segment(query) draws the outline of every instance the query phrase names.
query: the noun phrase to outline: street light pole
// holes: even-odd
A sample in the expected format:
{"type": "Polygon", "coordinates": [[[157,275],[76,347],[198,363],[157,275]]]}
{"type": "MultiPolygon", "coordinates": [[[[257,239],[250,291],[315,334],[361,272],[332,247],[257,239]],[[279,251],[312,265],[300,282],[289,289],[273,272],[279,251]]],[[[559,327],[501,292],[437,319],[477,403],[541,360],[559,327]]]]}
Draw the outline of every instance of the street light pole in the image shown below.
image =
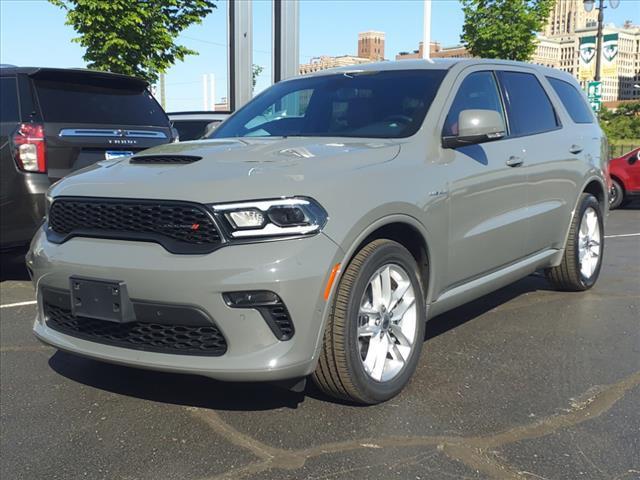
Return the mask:
{"type": "Polygon", "coordinates": [[[598,15],[597,37],[596,40],[597,44],[596,59],[596,68],[594,80],[599,82],[601,78],[601,58],[603,38],[604,9],[604,0],[599,0],[598,15]]]}

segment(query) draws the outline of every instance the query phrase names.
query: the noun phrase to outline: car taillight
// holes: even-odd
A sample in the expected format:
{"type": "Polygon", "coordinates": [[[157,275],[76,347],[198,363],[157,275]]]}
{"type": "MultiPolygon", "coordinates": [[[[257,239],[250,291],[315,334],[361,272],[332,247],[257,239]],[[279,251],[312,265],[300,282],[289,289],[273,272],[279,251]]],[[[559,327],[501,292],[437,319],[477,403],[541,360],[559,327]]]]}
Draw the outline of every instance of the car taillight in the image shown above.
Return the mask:
{"type": "Polygon", "coordinates": [[[20,169],[29,172],[45,173],[47,171],[44,129],[43,125],[32,123],[22,123],[19,127],[13,137],[14,153],[14,157],[20,169]]]}

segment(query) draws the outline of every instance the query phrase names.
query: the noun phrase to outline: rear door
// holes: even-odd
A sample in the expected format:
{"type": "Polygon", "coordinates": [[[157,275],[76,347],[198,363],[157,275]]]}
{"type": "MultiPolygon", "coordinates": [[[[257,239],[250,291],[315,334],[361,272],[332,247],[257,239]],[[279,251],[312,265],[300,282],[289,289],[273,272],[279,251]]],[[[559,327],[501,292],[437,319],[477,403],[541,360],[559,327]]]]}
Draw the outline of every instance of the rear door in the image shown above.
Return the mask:
{"type": "Polygon", "coordinates": [[[510,135],[519,142],[522,148],[522,164],[519,168],[527,175],[527,184],[522,193],[528,204],[528,227],[524,246],[526,256],[550,248],[560,248],[564,239],[563,235],[570,220],[580,176],[584,142],[579,132],[568,122],[563,122],[543,84],[544,78],[538,76],[534,70],[527,71],[505,68],[497,72],[506,106],[510,127],[510,135]]]}
{"type": "Polygon", "coordinates": [[[45,128],[47,155],[47,166],[49,177],[54,181],[75,170],[108,158],[135,152],[171,141],[171,131],[169,121],[165,113],[146,88],[146,83],[136,79],[90,72],[62,71],[49,71],[45,69],[33,75],[31,80],[45,128]]]}

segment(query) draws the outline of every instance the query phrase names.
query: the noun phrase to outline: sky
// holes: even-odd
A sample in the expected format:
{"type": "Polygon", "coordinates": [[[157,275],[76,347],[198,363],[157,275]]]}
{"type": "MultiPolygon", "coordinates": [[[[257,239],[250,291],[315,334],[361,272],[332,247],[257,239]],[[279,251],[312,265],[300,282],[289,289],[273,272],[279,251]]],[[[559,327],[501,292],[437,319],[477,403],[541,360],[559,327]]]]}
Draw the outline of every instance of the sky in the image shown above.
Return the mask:
{"type": "MultiPolygon", "coordinates": [[[[422,37],[422,0],[300,0],[300,62],[305,63],[315,56],[357,54],[357,32],[376,30],[386,32],[385,57],[393,60],[398,52],[416,50],[422,37]]],[[[71,26],[65,25],[65,13],[45,0],[0,0],[0,62],[24,66],[84,67],[83,49],[71,40],[76,36],[71,26]]],[[[179,43],[199,52],[198,56],[191,56],[173,66],[166,74],[166,111],[203,110],[203,95],[202,78],[205,73],[215,75],[217,101],[227,95],[227,0],[218,0],[216,9],[198,25],[194,25],[185,30],[178,39],[179,43]]],[[[255,94],[271,85],[271,0],[253,0],[253,63],[265,67],[256,84],[255,94]]],[[[434,0],[432,4],[432,40],[447,46],[458,44],[464,19],[459,0],[434,0]]],[[[620,25],[627,19],[640,23],[640,0],[621,0],[619,8],[606,10],[605,22],[620,25]]]]}

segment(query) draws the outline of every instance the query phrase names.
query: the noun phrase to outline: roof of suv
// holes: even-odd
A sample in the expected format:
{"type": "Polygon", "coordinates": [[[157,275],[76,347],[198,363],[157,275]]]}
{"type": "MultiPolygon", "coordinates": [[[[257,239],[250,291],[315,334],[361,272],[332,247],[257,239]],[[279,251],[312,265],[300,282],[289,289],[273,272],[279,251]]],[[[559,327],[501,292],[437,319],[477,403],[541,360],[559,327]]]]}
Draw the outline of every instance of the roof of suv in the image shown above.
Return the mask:
{"type": "Polygon", "coordinates": [[[106,80],[113,80],[130,84],[141,88],[145,88],[149,85],[147,81],[139,78],[121,74],[87,69],[75,68],[30,67],[3,66],[0,70],[0,76],[23,74],[35,78],[40,78],[66,80],[80,79],[87,76],[95,78],[102,78],[106,80]]]}
{"type": "Polygon", "coordinates": [[[490,65],[496,65],[513,66],[539,70],[546,75],[552,74],[556,76],[573,78],[568,73],[555,69],[532,63],[508,60],[494,59],[468,58],[438,58],[436,59],[418,59],[376,62],[370,63],[336,67],[311,73],[304,76],[316,76],[327,75],[344,72],[410,70],[423,69],[449,69],[458,64],[463,64],[468,66],[485,64],[490,65]]]}

